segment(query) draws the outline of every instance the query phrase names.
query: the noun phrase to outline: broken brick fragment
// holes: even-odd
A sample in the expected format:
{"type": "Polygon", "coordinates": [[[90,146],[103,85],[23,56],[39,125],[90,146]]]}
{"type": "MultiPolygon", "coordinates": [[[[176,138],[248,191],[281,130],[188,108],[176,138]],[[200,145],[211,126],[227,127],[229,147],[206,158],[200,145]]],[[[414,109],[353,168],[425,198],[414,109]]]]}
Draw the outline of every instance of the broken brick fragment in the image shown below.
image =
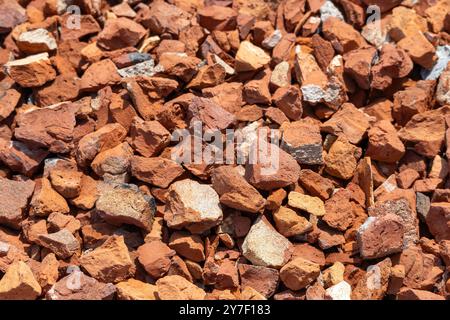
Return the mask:
{"type": "Polygon", "coordinates": [[[39,284],[36,280],[29,266],[22,261],[18,261],[18,262],[11,265],[10,266],[0,281],[0,298],[3,300],[34,300],[40,295],[42,290],[39,284]]]}
{"type": "Polygon", "coordinates": [[[55,284],[51,288],[46,294],[46,298],[50,300],[112,300],[116,292],[116,287],[111,283],[105,283],[98,281],[94,278],[88,276],[78,269],[75,269],[68,275],[62,278],[55,284]],[[77,283],[77,287],[70,284],[77,283]]]}
{"type": "Polygon", "coordinates": [[[133,265],[129,253],[122,236],[116,236],[114,235],[109,238],[100,246],[89,252],[83,254],[80,258],[80,265],[94,278],[104,283],[112,282],[114,283],[122,281],[128,278],[132,273],[132,269],[133,265]]]}
{"type": "Polygon", "coordinates": [[[83,91],[89,91],[87,92],[97,91],[105,86],[117,84],[121,79],[116,67],[113,62],[109,59],[104,59],[89,66],[81,78],[80,83],[80,90],[83,91]]]}
{"type": "Polygon", "coordinates": [[[121,185],[113,186],[112,188],[103,192],[99,197],[95,205],[98,213],[102,218],[114,224],[131,224],[144,229],[150,231],[156,207],[155,200],[151,195],[148,195],[138,190],[137,186],[129,184],[123,184],[121,185]]]}
{"type": "Polygon", "coordinates": [[[405,152],[405,148],[403,144],[399,138],[396,130],[392,124],[386,120],[377,122],[368,132],[369,140],[369,145],[365,155],[372,157],[371,158],[378,161],[391,163],[392,162],[396,162],[401,159],[405,152]]]}
{"type": "Polygon", "coordinates": [[[299,120],[282,126],[282,148],[290,154],[301,164],[315,165],[324,163],[322,155],[323,151],[322,144],[322,138],[320,134],[320,126],[316,123],[303,120],[299,120]]]}
{"type": "Polygon", "coordinates": [[[345,53],[350,51],[356,49],[362,48],[367,45],[364,39],[352,26],[341,20],[335,17],[329,17],[323,24],[323,33],[326,39],[330,41],[337,52],[341,53],[345,53]]]}
{"type": "Polygon", "coordinates": [[[36,184],[32,180],[24,181],[17,181],[1,178],[0,179],[0,198],[3,205],[0,211],[0,224],[5,224],[14,228],[18,228],[21,221],[24,217],[25,210],[32,195],[36,184]]]}
{"type": "Polygon", "coordinates": [[[388,214],[380,217],[369,217],[359,229],[358,234],[358,241],[360,253],[362,257],[367,259],[383,257],[396,252],[400,252],[402,250],[403,242],[403,226],[399,217],[392,214],[388,214]]]}

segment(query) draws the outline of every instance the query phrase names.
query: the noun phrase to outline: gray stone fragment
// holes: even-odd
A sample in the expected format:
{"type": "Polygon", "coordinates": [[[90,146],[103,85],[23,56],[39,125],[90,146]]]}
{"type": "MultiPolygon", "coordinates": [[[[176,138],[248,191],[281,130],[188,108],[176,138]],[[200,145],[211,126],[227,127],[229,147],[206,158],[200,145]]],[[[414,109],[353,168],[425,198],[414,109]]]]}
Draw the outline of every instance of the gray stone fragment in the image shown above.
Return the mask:
{"type": "Polygon", "coordinates": [[[422,193],[418,192],[416,192],[416,210],[420,219],[425,222],[426,217],[429,211],[431,203],[429,197],[422,193]]]}

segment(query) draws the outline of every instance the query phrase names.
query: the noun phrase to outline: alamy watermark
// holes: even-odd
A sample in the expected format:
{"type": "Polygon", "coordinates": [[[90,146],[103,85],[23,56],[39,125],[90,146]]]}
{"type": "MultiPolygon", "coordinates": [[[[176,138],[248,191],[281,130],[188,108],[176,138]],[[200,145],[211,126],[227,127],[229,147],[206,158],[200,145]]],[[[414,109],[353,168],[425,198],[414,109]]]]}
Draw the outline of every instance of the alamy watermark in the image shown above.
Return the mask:
{"type": "Polygon", "coordinates": [[[279,162],[280,144],[279,131],[265,127],[252,127],[252,125],[237,130],[231,129],[226,129],[223,131],[216,129],[205,129],[204,124],[200,121],[196,121],[191,124],[190,129],[176,129],[173,133],[171,138],[172,142],[179,142],[172,149],[170,158],[180,164],[203,164],[207,165],[218,164],[258,165],[261,175],[269,175],[274,174],[278,171],[280,163],[279,162]]]}

